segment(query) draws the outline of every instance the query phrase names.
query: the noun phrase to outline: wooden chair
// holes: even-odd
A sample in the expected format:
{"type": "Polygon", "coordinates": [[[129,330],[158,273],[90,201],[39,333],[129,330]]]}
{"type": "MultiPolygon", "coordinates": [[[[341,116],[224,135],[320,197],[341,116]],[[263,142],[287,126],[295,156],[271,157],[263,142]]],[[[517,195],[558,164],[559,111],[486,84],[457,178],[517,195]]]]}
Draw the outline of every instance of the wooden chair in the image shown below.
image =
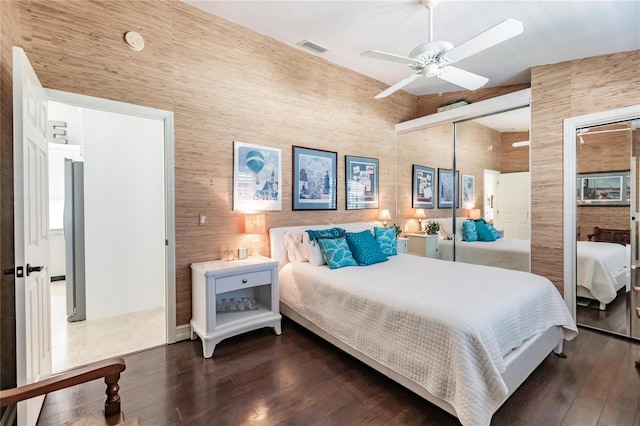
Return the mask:
{"type": "MultiPolygon", "coordinates": [[[[118,382],[120,378],[120,374],[126,367],[123,358],[115,358],[107,360],[96,362],[80,368],[56,375],[44,380],[15,388],[0,391],[0,408],[17,404],[18,402],[97,379],[104,378],[106,386],[106,397],[104,408],[104,417],[100,424],[113,425],[139,425],[139,420],[135,418],[125,422],[121,407],[118,382]]],[[[90,415],[88,419],[84,417],[68,424],[72,425],[96,424],[96,416],[90,415]]]]}

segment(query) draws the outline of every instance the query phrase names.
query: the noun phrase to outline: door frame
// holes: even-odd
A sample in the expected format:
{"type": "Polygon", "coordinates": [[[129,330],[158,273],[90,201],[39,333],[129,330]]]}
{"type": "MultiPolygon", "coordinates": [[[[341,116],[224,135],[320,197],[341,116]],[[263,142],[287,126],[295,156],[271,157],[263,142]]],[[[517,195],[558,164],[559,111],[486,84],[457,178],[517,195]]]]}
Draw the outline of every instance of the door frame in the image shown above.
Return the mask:
{"type": "Polygon", "coordinates": [[[564,261],[564,300],[574,320],[576,319],[576,242],[577,222],[576,218],[577,164],[576,133],[579,128],[596,126],[619,121],[625,121],[640,118],[640,103],[627,107],[598,112],[564,119],[563,130],[564,184],[564,222],[563,239],[564,261]]]}
{"type": "Polygon", "coordinates": [[[166,246],[165,297],[166,343],[175,343],[176,339],[176,281],[175,250],[175,228],[174,153],[174,113],[169,111],[84,95],[44,88],[49,100],[80,107],[134,116],[164,120],[164,155],[165,197],[165,236],[166,246]]]}

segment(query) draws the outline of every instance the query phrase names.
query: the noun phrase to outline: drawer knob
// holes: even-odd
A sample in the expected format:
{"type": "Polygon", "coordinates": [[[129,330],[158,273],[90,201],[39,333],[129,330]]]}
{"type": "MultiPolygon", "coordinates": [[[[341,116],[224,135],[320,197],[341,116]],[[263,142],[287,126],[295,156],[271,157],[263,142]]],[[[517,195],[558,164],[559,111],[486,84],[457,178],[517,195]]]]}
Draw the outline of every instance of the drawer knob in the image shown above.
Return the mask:
{"type": "Polygon", "coordinates": [[[246,284],[248,280],[245,278],[246,279],[242,279],[242,283],[245,284],[246,284]]]}

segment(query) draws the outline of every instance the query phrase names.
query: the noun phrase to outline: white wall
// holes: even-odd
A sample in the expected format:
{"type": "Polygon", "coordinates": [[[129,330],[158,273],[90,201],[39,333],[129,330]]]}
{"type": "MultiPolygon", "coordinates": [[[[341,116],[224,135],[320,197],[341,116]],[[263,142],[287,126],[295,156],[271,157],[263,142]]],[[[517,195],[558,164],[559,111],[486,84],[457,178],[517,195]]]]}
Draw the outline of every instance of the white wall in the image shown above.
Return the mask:
{"type": "Polygon", "coordinates": [[[164,306],[165,272],[164,151],[163,121],[137,117],[102,111],[83,109],[83,154],[85,165],[85,228],[87,320],[94,319],[164,306]]]}
{"type": "MultiPolygon", "coordinates": [[[[162,121],[76,107],[56,102],[49,102],[49,120],[67,121],[67,136],[69,145],[82,145],[82,158],[85,163],[85,251],[87,320],[96,319],[165,306],[165,247],[164,242],[165,226],[164,203],[164,134],[162,121]]],[[[63,166],[61,167],[62,176],[50,178],[50,194],[52,203],[62,202],[64,189],[63,166]]],[[[64,261],[64,243],[52,246],[51,257],[57,264],[64,261]]],[[[58,220],[50,220],[53,225],[58,220]]],[[[65,274],[63,270],[56,275],[65,274]]]]}

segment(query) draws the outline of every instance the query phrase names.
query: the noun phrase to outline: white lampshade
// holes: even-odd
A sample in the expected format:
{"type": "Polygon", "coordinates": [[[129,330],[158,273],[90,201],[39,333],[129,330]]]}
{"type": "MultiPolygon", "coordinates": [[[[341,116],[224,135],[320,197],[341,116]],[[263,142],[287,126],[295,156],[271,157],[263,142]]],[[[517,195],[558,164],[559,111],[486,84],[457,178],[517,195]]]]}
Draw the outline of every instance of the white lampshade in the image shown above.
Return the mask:
{"type": "Polygon", "coordinates": [[[390,213],[388,209],[382,209],[380,212],[378,219],[379,220],[385,221],[390,220],[392,219],[390,215],[390,213]]]}

